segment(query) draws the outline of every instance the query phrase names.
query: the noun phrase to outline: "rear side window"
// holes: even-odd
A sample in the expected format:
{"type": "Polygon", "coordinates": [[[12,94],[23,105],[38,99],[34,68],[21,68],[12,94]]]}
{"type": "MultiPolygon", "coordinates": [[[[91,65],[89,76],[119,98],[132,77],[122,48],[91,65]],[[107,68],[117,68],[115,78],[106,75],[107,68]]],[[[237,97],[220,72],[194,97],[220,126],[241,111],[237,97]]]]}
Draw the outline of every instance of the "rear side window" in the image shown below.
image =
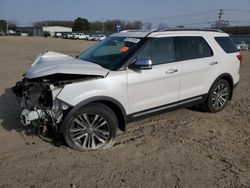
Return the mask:
{"type": "Polygon", "coordinates": [[[176,50],[176,55],[178,60],[187,60],[201,58],[213,56],[213,53],[210,47],[203,37],[177,37],[175,38],[176,50]]]}
{"type": "Polygon", "coordinates": [[[215,37],[215,39],[217,42],[226,53],[233,53],[238,52],[238,50],[232,41],[229,37],[215,37]]]}

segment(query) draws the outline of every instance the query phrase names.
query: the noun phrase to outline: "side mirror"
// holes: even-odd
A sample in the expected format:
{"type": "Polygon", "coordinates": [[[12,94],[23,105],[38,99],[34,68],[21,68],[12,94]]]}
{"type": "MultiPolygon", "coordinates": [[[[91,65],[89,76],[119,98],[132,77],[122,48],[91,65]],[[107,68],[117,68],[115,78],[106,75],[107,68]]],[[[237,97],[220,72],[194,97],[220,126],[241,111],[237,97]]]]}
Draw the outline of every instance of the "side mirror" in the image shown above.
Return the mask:
{"type": "Polygon", "coordinates": [[[152,63],[151,59],[138,59],[134,62],[136,63],[134,63],[130,66],[131,68],[142,69],[152,69],[152,63]]]}

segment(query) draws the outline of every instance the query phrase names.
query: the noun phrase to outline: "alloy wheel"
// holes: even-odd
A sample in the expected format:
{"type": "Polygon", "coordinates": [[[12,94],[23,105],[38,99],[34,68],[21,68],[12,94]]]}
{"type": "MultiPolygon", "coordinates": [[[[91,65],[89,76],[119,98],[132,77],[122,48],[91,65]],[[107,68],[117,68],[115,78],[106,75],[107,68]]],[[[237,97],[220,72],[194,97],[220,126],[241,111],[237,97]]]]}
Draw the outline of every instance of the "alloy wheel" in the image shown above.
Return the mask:
{"type": "Polygon", "coordinates": [[[75,118],[74,119],[69,131],[70,136],[74,143],[83,149],[97,149],[101,147],[106,143],[108,142],[110,133],[109,124],[107,120],[105,120],[105,118],[98,114],[94,113],[87,113],[87,112],[79,115],[75,118]]]}
{"type": "Polygon", "coordinates": [[[229,96],[229,88],[223,83],[222,83],[218,85],[215,89],[212,96],[212,104],[215,109],[218,110],[222,109],[226,104],[229,96]]]}

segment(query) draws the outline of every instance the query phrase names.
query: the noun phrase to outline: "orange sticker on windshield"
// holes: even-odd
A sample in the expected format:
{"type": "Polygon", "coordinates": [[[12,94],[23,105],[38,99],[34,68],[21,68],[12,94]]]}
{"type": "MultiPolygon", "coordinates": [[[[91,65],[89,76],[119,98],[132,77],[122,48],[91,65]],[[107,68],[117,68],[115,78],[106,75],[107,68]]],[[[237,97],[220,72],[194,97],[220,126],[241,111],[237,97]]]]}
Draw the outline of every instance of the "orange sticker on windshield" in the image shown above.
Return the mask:
{"type": "Polygon", "coordinates": [[[127,46],[123,47],[119,50],[122,50],[120,51],[124,53],[127,52],[129,49],[129,47],[125,47],[127,46]]]}

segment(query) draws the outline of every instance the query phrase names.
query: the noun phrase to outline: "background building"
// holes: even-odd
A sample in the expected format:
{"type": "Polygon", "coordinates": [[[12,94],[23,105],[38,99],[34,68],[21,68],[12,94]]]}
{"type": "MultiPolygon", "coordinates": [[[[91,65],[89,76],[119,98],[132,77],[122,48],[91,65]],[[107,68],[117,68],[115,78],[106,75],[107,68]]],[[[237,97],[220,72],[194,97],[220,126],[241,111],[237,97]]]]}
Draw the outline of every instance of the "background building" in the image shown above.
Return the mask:
{"type": "Polygon", "coordinates": [[[53,37],[55,36],[55,33],[63,33],[72,32],[72,28],[59,26],[45,26],[43,27],[42,28],[43,32],[45,33],[49,33],[50,36],[53,37]]]}
{"type": "Polygon", "coordinates": [[[16,27],[16,34],[22,35],[23,36],[27,35],[32,36],[43,36],[43,32],[42,27],[16,27]]]}
{"type": "Polygon", "coordinates": [[[55,35],[55,33],[63,33],[72,32],[72,28],[59,26],[45,26],[41,27],[16,27],[16,33],[23,36],[49,36],[54,37],[55,35]]]}

